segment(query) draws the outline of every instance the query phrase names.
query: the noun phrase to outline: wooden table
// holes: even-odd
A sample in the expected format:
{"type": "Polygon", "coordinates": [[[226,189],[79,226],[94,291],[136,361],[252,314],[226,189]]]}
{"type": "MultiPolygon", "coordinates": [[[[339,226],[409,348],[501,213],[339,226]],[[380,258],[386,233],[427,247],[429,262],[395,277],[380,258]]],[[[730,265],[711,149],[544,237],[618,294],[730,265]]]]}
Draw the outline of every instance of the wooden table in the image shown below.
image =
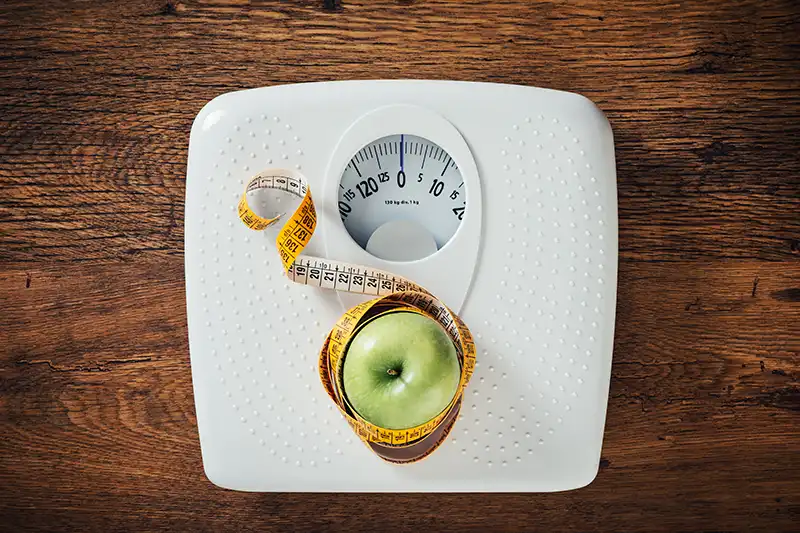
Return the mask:
{"type": "Polygon", "coordinates": [[[800,7],[793,0],[649,2],[426,0],[345,0],[332,8],[321,0],[265,1],[224,0],[6,1],[0,3],[0,515],[1,529],[114,530],[373,530],[381,519],[392,531],[577,530],[796,530],[800,517],[800,7]],[[561,494],[470,495],[325,495],[236,493],[215,488],[203,475],[193,403],[186,329],[183,263],[183,207],[188,134],[194,115],[212,97],[236,89],[314,80],[405,77],[491,81],[550,87],[583,93],[604,109],[615,131],[618,164],[620,243],[619,298],[609,412],[600,474],[588,488],[561,494]]]}

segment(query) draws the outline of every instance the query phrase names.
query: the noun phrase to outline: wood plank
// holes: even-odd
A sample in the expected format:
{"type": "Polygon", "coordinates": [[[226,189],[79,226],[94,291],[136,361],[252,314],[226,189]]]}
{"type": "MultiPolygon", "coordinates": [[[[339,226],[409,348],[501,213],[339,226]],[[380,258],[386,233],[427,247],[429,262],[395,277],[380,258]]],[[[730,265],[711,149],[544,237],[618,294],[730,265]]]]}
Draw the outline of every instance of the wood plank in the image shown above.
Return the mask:
{"type": "MultiPolygon", "coordinates": [[[[0,141],[1,255],[4,261],[105,260],[148,254],[166,256],[181,249],[186,136],[195,113],[211,98],[227,90],[294,81],[346,78],[413,76],[512,82],[580,91],[598,102],[616,128],[622,259],[666,261],[727,258],[790,259],[800,255],[800,218],[792,214],[800,209],[800,98],[786,68],[799,67],[797,17],[780,2],[698,3],[660,7],[639,3],[599,11],[591,3],[540,5],[527,3],[439,2],[384,4],[348,2],[334,13],[324,12],[316,2],[189,2],[183,3],[133,2],[116,11],[85,3],[36,10],[0,37],[6,55],[0,93],[0,125],[6,132],[0,141]],[[681,17],[680,38],[665,28],[669,16],[681,17]],[[370,48],[377,56],[363,62],[364,45],[370,48]],[[410,16],[420,17],[418,24],[404,24],[410,16]],[[304,47],[287,46],[299,37],[304,47]],[[168,45],[191,41],[192,47],[168,45]]],[[[19,9],[14,3],[3,6],[7,19],[19,9]]]]}
{"type": "Polygon", "coordinates": [[[796,485],[798,428],[796,412],[773,406],[737,406],[724,411],[688,400],[666,403],[646,411],[624,399],[611,398],[601,473],[593,485],[579,491],[553,495],[457,496],[393,495],[256,495],[214,490],[202,477],[186,368],[148,367],[146,374],[134,364],[103,373],[84,373],[78,378],[62,373],[47,381],[61,383],[49,406],[41,399],[10,426],[4,425],[4,452],[0,461],[6,489],[0,497],[0,508],[21,510],[36,507],[36,513],[14,514],[15,524],[51,526],[60,522],[76,529],[94,528],[124,520],[132,529],[157,528],[163,522],[174,528],[221,529],[235,525],[237,530],[281,529],[299,521],[298,530],[316,531],[329,528],[360,528],[385,516],[386,505],[393,508],[399,521],[449,531],[482,531],[487,516],[502,517],[504,529],[527,529],[533,524],[549,531],[620,530],[633,524],[648,525],[648,530],[702,529],[735,530],[766,523],[776,529],[791,530],[796,517],[796,485]],[[443,523],[442,506],[452,509],[443,523]]]}
{"type": "MultiPolygon", "coordinates": [[[[721,263],[624,263],[620,264],[615,353],[614,379],[621,393],[651,389],[661,401],[700,394],[725,394],[732,399],[777,382],[792,383],[790,376],[798,370],[796,357],[800,351],[800,263],[733,261],[721,263]],[[755,378],[765,372],[771,377],[755,378]]],[[[147,362],[186,361],[188,351],[182,259],[158,260],[157,262],[60,264],[23,269],[8,269],[0,274],[0,304],[4,310],[0,323],[0,344],[6,347],[5,366],[32,376],[25,367],[36,364],[52,371],[111,371],[116,364],[147,362]]]]}

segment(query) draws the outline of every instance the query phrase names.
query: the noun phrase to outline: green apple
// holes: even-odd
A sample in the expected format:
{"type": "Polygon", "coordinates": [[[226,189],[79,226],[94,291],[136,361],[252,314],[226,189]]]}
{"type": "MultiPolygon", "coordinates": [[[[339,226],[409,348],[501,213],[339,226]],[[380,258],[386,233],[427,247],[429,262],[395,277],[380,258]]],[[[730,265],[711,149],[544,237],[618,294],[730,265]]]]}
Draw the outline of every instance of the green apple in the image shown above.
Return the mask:
{"type": "Polygon", "coordinates": [[[400,311],[383,315],[366,324],[353,338],[345,355],[343,373],[344,392],[351,406],[368,422],[387,429],[406,429],[426,423],[445,409],[456,393],[460,377],[460,366],[453,342],[441,326],[431,318],[414,313],[400,311]]]}

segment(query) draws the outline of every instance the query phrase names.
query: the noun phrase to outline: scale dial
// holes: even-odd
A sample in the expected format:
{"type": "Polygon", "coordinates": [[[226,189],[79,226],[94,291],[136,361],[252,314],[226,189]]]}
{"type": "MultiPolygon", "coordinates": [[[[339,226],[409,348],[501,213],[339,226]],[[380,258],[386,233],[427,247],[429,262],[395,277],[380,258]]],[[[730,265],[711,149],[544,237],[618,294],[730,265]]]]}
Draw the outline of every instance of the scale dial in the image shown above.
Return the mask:
{"type": "Polygon", "coordinates": [[[353,156],[343,172],[339,186],[338,207],[343,224],[350,235],[362,248],[383,259],[399,261],[412,261],[431,255],[446,244],[454,235],[464,216],[467,198],[461,173],[450,155],[437,144],[418,136],[399,134],[381,138],[366,145],[353,156]]]}

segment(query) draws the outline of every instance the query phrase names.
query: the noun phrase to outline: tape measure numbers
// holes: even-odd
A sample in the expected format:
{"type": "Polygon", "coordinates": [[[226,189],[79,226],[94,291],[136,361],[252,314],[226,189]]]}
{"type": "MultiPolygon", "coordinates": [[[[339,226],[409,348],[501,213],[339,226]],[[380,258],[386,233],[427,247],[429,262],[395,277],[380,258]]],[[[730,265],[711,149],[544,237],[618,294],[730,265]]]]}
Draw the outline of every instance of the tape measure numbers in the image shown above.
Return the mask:
{"type": "Polygon", "coordinates": [[[285,214],[269,218],[260,217],[248,205],[247,194],[262,189],[282,190],[302,199],[299,206],[280,230],[276,239],[277,249],[287,276],[293,282],[325,289],[371,295],[377,297],[350,309],[342,315],[325,338],[319,357],[319,373],[323,386],[355,432],[374,452],[387,461],[398,463],[414,462],[428,456],[445,440],[457,417],[464,389],[472,375],[475,364],[475,346],[470,332],[462,320],[426,289],[403,277],[384,271],[333,260],[301,255],[314,233],[317,217],[309,186],[302,175],[289,170],[272,169],[259,173],[250,180],[238,204],[238,216],[252,230],[263,230],[279,222],[285,214]],[[360,328],[378,316],[397,311],[413,312],[431,318],[443,327],[455,346],[461,370],[457,391],[450,403],[439,415],[424,424],[412,428],[396,430],[379,427],[362,418],[350,405],[343,388],[342,367],[349,344],[360,328]]]}

